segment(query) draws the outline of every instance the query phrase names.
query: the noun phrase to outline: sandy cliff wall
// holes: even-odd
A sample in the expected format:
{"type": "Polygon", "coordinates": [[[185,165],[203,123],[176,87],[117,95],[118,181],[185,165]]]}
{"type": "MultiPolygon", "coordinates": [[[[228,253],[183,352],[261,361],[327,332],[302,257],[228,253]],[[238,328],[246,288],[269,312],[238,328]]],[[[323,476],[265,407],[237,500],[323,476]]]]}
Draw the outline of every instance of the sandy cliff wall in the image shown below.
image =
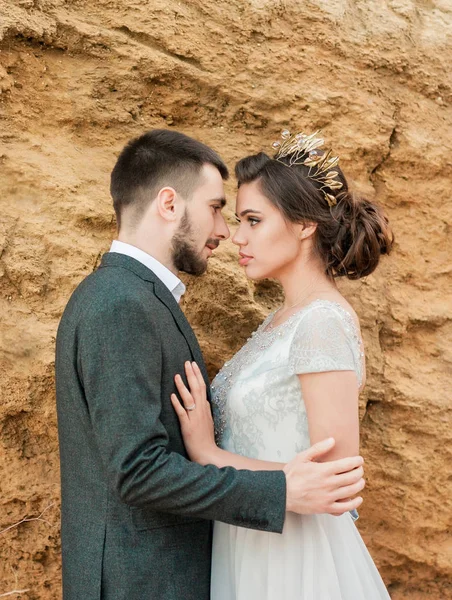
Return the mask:
{"type": "MultiPolygon", "coordinates": [[[[452,504],[450,379],[452,360],[451,230],[452,118],[452,8],[449,0],[223,0],[129,0],[0,0],[0,525],[0,529],[49,507],[42,520],[23,524],[0,535],[0,594],[15,589],[29,589],[22,598],[48,600],[60,598],[58,518],[58,457],[53,381],[54,340],[59,317],[72,290],[97,264],[115,230],[108,190],[109,172],[124,141],[151,127],[175,127],[215,147],[231,165],[245,153],[269,148],[283,128],[313,130],[321,127],[357,188],[384,204],[397,234],[396,251],[374,277],[342,287],[361,316],[368,357],[368,385],[362,400],[362,442],[368,482],[360,527],[394,599],[451,599],[452,544],[449,530],[452,504]]],[[[203,345],[212,374],[279,300],[279,290],[272,284],[249,285],[237,264],[233,247],[226,244],[211,262],[208,275],[190,282],[184,307],[203,345]]],[[[230,182],[227,213],[233,226],[234,184],[230,182]]]]}

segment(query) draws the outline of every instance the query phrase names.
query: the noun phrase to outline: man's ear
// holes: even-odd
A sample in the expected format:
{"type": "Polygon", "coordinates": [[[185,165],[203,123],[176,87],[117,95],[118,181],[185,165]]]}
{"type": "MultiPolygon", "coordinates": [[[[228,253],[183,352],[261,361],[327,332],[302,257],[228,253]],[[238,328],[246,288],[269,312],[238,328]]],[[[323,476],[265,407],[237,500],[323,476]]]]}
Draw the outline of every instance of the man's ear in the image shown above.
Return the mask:
{"type": "Polygon", "coordinates": [[[177,209],[177,194],[174,188],[168,187],[164,187],[159,191],[155,200],[155,205],[158,212],[163,219],[169,222],[177,221],[178,217],[176,207],[177,209]]]}

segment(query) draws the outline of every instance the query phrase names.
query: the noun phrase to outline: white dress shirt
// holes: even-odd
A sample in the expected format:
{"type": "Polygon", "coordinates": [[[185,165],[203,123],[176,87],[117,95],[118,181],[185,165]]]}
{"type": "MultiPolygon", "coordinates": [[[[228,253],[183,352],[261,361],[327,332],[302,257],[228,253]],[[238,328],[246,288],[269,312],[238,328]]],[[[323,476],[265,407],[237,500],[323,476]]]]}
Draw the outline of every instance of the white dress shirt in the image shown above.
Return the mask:
{"type": "Polygon", "coordinates": [[[110,252],[122,254],[135,259],[151,270],[162,282],[167,287],[174,297],[177,302],[179,303],[182,296],[186,291],[186,287],[180,279],[166,267],[152,256],[136,247],[130,244],[115,240],[114,240],[110,248],[110,252]]]}

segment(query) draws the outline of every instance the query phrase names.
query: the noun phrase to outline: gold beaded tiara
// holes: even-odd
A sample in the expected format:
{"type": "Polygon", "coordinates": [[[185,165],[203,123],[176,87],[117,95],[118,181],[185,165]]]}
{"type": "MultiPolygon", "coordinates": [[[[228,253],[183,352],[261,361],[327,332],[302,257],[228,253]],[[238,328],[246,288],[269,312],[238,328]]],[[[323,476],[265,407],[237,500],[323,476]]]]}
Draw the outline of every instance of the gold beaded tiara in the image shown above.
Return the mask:
{"type": "Polygon", "coordinates": [[[336,197],[330,191],[341,189],[343,185],[337,178],[339,175],[338,171],[331,170],[339,164],[339,157],[333,156],[331,150],[328,151],[316,150],[324,144],[324,138],[317,137],[319,130],[309,136],[303,133],[291,135],[290,131],[284,130],[281,135],[282,141],[277,141],[272,144],[272,147],[277,150],[274,159],[290,167],[294,165],[303,165],[309,168],[307,176],[311,179],[317,181],[324,196],[330,207],[337,205],[336,197]],[[281,159],[289,157],[288,162],[281,159]]]}

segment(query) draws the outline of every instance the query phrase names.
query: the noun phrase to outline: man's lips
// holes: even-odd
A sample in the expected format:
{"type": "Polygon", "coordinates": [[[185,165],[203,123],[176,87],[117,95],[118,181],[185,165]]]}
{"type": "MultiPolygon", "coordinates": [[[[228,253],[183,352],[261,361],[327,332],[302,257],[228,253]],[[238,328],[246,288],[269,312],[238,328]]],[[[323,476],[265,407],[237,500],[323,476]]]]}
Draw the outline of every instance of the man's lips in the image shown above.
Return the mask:
{"type": "Polygon", "coordinates": [[[213,240],[212,241],[208,241],[205,246],[209,251],[208,254],[209,258],[212,254],[213,250],[215,250],[219,245],[219,241],[213,240]]]}
{"type": "Polygon", "coordinates": [[[239,252],[240,260],[239,258],[239,263],[241,266],[245,266],[254,258],[251,256],[247,255],[242,252],[239,252]]]}

